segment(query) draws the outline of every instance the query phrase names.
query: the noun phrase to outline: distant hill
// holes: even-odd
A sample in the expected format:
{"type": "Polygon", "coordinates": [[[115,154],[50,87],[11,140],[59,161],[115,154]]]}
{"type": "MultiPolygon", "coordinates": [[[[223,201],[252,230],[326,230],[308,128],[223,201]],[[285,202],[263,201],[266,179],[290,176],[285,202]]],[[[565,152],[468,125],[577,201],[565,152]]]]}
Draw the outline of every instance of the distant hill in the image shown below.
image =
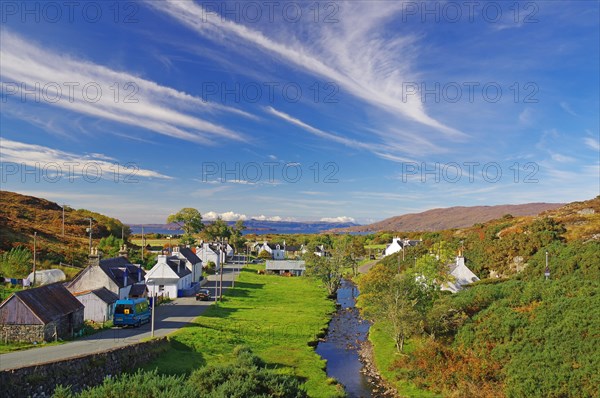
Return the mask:
{"type": "MultiPolygon", "coordinates": [[[[243,222],[246,227],[245,234],[277,234],[294,233],[305,234],[318,233],[335,228],[346,228],[358,226],[358,224],[348,222],[346,223],[338,223],[315,221],[299,222],[301,221],[271,221],[250,219],[243,222]]],[[[180,234],[183,232],[177,224],[144,224],[144,233],[180,234]]],[[[141,224],[129,224],[132,233],[138,234],[141,233],[141,224]]],[[[234,225],[236,222],[228,222],[229,225],[234,225]]],[[[210,223],[208,220],[204,223],[210,223]]]]}
{"type": "Polygon", "coordinates": [[[44,199],[6,191],[0,191],[0,252],[5,251],[17,246],[24,246],[33,251],[33,234],[37,231],[37,247],[38,259],[42,261],[46,260],[55,264],[59,262],[74,263],[81,265],[85,263],[89,246],[89,236],[85,229],[89,226],[89,217],[93,217],[93,238],[96,245],[99,239],[112,234],[120,238],[122,226],[128,232],[127,227],[118,220],[98,213],[83,209],[76,210],[67,206],[65,208],[65,235],[62,234],[62,207],[58,204],[44,199]]]}
{"type": "Polygon", "coordinates": [[[408,232],[417,231],[438,231],[448,229],[469,227],[477,223],[482,223],[499,218],[507,214],[514,216],[531,216],[561,207],[564,203],[527,203],[529,204],[511,205],[481,206],[440,208],[429,210],[419,213],[412,213],[393,217],[371,224],[330,230],[329,232],[363,232],[396,231],[408,232]]]}

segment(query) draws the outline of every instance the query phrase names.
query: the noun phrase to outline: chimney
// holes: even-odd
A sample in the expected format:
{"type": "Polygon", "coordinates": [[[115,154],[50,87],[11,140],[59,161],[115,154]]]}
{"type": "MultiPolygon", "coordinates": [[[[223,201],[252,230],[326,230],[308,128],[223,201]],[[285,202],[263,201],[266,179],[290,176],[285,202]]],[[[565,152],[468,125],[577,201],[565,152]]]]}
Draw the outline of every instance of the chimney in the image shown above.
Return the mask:
{"type": "Polygon", "coordinates": [[[123,276],[124,274],[123,278],[123,282],[124,286],[127,286],[128,284],[128,271],[126,267],[124,270],[123,276]]]}
{"type": "Polygon", "coordinates": [[[125,244],[121,246],[119,253],[118,253],[120,257],[128,258],[128,254],[127,247],[125,244]]]}
{"type": "Polygon", "coordinates": [[[141,265],[138,265],[138,271],[137,269],[138,278],[138,282],[141,282],[142,280],[142,270],[141,265]]]}
{"type": "Polygon", "coordinates": [[[92,248],[88,258],[88,262],[90,266],[98,266],[100,261],[100,256],[99,256],[97,248],[93,247],[92,248]]]}

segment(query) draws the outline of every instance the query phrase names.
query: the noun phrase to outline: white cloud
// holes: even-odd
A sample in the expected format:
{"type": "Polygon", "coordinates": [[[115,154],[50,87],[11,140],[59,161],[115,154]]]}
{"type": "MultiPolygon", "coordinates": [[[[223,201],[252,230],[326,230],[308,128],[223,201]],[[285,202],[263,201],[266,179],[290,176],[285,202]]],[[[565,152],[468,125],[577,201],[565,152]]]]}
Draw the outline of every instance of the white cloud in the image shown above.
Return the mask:
{"type": "Polygon", "coordinates": [[[551,158],[555,161],[563,163],[572,162],[576,160],[572,157],[556,153],[552,153],[551,156],[551,158]]]}
{"type": "Polygon", "coordinates": [[[210,144],[216,142],[215,137],[237,140],[244,139],[240,134],[227,128],[183,111],[189,110],[209,112],[226,111],[250,117],[254,117],[239,110],[220,105],[207,103],[201,99],[125,72],[116,71],[100,65],[52,52],[41,46],[36,45],[3,28],[0,38],[0,75],[2,79],[4,93],[9,97],[60,107],[81,114],[120,123],[143,128],[152,132],[188,141],[210,144]],[[23,97],[24,89],[37,91],[37,97],[23,97]]]}
{"type": "Polygon", "coordinates": [[[336,223],[355,223],[355,219],[351,217],[345,216],[341,216],[337,217],[330,217],[322,218],[319,220],[323,222],[336,223]]]}
{"type": "Polygon", "coordinates": [[[597,151],[600,151],[600,144],[599,140],[591,137],[585,137],[584,140],[585,144],[590,148],[597,151]]]}
{"type": "Polygon", "coordinates": [[[530,108],[526,108],[520,113],[518,117],[519,121],[522,125],[528,125],[532,124],[534,120],[534,116],[533,112],[530,108]]]}
{"type": "Polygon", "coordinates": [[[287,221],[289,222],[296,221],[295,219],[291,217],[271,216],[260,215],[258,216],[252,216],[251,219],[261,221],[275,221],[273,222],[287,221]]]}
{"type": "Polygon", "coordinates": [[[94,153],[83,155],[76,154],[38,145],[29,144],[10,140],[1,139],[1,147],[0,160],[4,163],[4,167],[10,167],[5,163],[13,163],[17,169],[22,165],[38,168],[50,181],[58,177],[66,179],[83,177],[90,182],[101,178],[111,180],[127,178],[131,181],[139,177],[149,178],[172,179],[172,177],[150,170],[141,168],[135,164],[128,162],[119,162],[111,157],[102,154],[94,153]]]}
{"type": "Polygon", "coordinates": [[[232,211],[222,213],[218,213],[213,211],[206,212],[202,215],[204,220],[213,221],[220,217],[223,221],[231,221],[246,220],[249,218],[243,214],[239,214],[232,211]]]}
{"type": "Polygon", "coordinates": [[[573,116],[577,116],[577,114],[573,111],[568,103],[564,101],[563,101],[559,103],[561,107],[564,111],[573,116]]]}
{"type": "Polygon", "coordinates": [[[331,141],[339,143],[352,148],[359,148],[369,151],[382,158],[387,160],[408,162],[411,160],[386,153],[390,148],[390,146],[385,144],[367,143],[337,135],[332,133],[327,132],[312,126],[288,114],[269,106],[265,109],[273,115],[287,122],[297,126],[314,135],[331,141]]]}
{"type": "Polygon", "coordinates": [[[205,38],[226,44],[243,43],[275,56],[279,60],[305,72],[337,83],[342,89],[365,102],[394,116],[398,115],[434,129],[450,137],[464,137],[464,134],[427,115],[419,95],[402,97],[405,83],[417,81],[416,74],[412,70],[416,54],[415,37],[410,35],[391,37],[386,36],[382,28],[402,10],[402,2],[387,2],[383,5],[374,5],[369,2],[344,2],[339,8],[343,13],[339,18],[339,23],[329,23],[314,24],[314,32],[309,28],[302,33],[310,35],[303,46],[294,36],[286,42],[279,40],[292,35],[277,35],[277,40],[259,31],[224,18],[193,2],[175,1],[147,1],[146,4],[173,18],[205,38]]]}

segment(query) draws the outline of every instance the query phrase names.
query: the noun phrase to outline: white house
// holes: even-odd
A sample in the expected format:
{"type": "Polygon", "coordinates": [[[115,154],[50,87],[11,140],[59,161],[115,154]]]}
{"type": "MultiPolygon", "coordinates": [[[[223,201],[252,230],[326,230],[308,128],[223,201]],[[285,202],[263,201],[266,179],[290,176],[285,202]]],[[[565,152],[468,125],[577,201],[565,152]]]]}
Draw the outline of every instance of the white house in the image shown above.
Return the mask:
{"type": "Polygon", "coordinates": [[[126,256],[104,259],[100,259],[97,250],[94,249],[90,256],[90,265],[78,274],[77,277],[67,284],[67,288],[71,293],[75,293],[99,289],[104,287],[116,294],[121,299],[128,298],[132,286],[136,284],[144,284],[144,278],[145,272],[140,265],[131,264],[126,256]]]}
{"type": "Polygon", "coordinates": [[[221,255],[221,252],[217,246],[206,242],[202,242],[199,246],[196,247],[196,255],[202,262],[205,267],[209,261],[213,261],[218,269],[221,263],[220,259],[221,255]]]}
{"type": "Polygon", "coordinates": [[[391,244],[387,246],[384,252],[384,256],[386,256],[399,252],[399,251],[403,250],[403,241],[399,238],[398,237],[394,237],[391,244]]]}
{"type": "Polygon", "coordinates": [[[479,279],[465,264],[465,259],[460,252],[458,257],[457,255],[455,264],[449,264],[449,274],[453,277],[453,281],[444,283],[441,288],[441,290],[452,291],[450,292],[455,293],[462,289],[462,287],[471,283],[478,281],[479,279]]]}
{"type": "Polygon", "coordinates": [[[112,320],[114,308],[114,304],[119,298],[116,294],[104,287],[89,291],[75,293],[74,295],[84,306],[84,320],[89,320],[100,323],[112,320]]]}
{"type": "Polygon", "coordinates": [[[185,266],[185,261],[175,256],[158,255],[157,262],[151,270],[147,272],[145,276],[147,288],[151,296],[155,295],[173,298],[185,295],[191,289],[192,277],[192,272],[185,266]]]}
{"type": "Polygon", "coordinates": [[[263,251],[269,252],[274,260],[281,260],[285,259],[285,244],[273,243],[269,243],[265,241],[262,244],[257,246],[257,251],[259,255],[263,251]]]}
{"type": "Polygon", "coordinates": [[[192,282],[199,282],[202,275],[202,260],[189,248],[173,247],[173,256],[177,256],[179,259],[184,260],[187,268],[191,271],[192,275],[192,282]]]}
{"type": "Polygon", "coordinates": [[[387,246],[384,252],[384,256],[386,256],[402,251],[405,247],[418,245],[422,241],[418,240],[412,240],[405,238],[402,239],[397,237],[394,237],[391,244],[387,246]]]}

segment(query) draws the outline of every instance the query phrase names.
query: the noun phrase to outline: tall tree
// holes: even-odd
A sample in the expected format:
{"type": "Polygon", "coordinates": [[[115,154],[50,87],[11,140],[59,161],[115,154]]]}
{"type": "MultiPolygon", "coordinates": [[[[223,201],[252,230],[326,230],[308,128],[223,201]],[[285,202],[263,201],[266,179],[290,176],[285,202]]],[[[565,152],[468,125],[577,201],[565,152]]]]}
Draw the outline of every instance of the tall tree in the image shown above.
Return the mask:
{"type": "Polygon", "coordinates": [[[246,240],[243,235],[243,231],[247,228],[244,224],[243,220],[238,220],[235,224],[231,229],[231,234],[230,241],[234,248],[237,253],[239,250],[245,246],[246,240]]]}
{"type": "Polygon", "coordinates": [[[361,291],[359,298],[361,311],[366,318],[379,323],[387,329],[394,341],[397,351],[402,352],[406,340],[417,333],[421,333],[423,329],[423,318],[418,308],[418,299],[415,294],[418,290],[413,276],[407,273],[400,275],[390,272],[382,266],[369,272],[370,279],[376,279],[376,289],[369,285],[367,279],[363,278],[359,284],[361,291]]]}
{"type": "Polygon", "coordinates": [[[185,245],[190,245],[194,244],[196,240],[193,235],[201,231],[204,227],[201,214],[197,209],[191,208],[182,208],[179,212],[169,215],[167,219],[167,223],[175,223],[181,227],[185,232],[180,240],[180,242],[185,245]]]}
{"type": "Polygon", "coordinates": [[[231,236],[231,230],[226,222],[222,220],[219,216],[213,223],[206,225],[204,229],[204,233],[205,237],[209,240],[214,240],[226,238],[229,239],[231,236]]]}

